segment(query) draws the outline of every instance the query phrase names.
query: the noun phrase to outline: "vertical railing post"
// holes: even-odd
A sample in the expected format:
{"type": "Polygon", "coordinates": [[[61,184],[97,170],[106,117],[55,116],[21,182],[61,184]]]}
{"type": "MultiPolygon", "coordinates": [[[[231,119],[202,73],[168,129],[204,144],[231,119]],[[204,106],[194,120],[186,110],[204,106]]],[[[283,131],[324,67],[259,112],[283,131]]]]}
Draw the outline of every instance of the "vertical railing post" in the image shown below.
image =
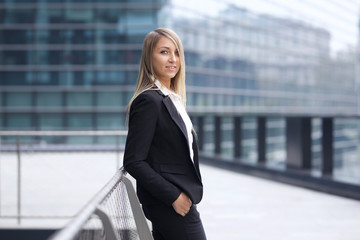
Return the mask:
{"type": "Polygon", "coordinates": [[[219,116],[215,116],[214,122],[215,126],[215,135],[214,133],[215,141],[215,155],[220,154],[221,154],[221,117],[219,116]]]}
{"type": "Polygon", "coordinates": [[[333,118],[323,118],[322,121],[322,174],[325,175],[331,175],[333,171],[333,118]]]}
{"type": "Polygon", "coordinates": [[[104,230],[105,239],[108,240],[120,240],[117,236],[115,228],[111,219],[109,215],[103,210],[98,206],[94,213],[95,214],[98,216],[102,223],[104,230]]]}
{"type": "Polygon", "coordinates": [[[239,160],[241,158],[242,152],[242,118],[237,116],[238,117],[234,117],[234,156],[235,160],[239,160]]]}
{"type": "Polygon", "coordinates": [[[142,240],[153,240],[153,238],[143,212],[141,208],[140,203],[137,196],[134,188],[130,180],[124,176],[122,178],[122,182],[123,182],[126,188],[126,190],[131,208],[133,213],[135,223],[138,231],[139,237],[142,240]]]}
{"type": "Polygon", "coordinates": [[[16,140],[17,160],[17,176],[18,174],[17,183],[17,216],[18,224],[22,223],[21,222],[21,169],[20,144],[20,136],[16,136],[16,140]]]}
{"type": "Polygon", "coordinates": [[[258,163],[264,163],[266,160],[266,117],[258,117],[257,120],[257,147],[258,159],[258,163]]]}

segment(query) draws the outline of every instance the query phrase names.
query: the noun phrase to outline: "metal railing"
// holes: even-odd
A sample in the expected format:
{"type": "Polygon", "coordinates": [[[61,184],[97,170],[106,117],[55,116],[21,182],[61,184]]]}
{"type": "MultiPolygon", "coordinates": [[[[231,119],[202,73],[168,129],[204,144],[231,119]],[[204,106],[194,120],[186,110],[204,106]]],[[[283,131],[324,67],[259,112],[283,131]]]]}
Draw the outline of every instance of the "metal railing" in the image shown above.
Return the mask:
{"type": "MultiPolygon", "coordinates": [[[[67,148],[59,147],[51,145],[44,147],[37,143],[40,137],[50,137],[87,136],[91,137],[98,136],[116,136],[115,147],[109,150],[116,152],[116,173],[111,179],[75,217],[63,228],[49,238],[53,240],[84,239],[108,239],[112,240],[127,239],[132,239],[151,240],[153,239],[131,181],[126,177],[126,173],[123,168],[120,168],[120,136],[126,136],[128,131],[0,131],[0,139],[4,138],[12,138],[10,143],[4,144],[0,141],[0,152],[12,152],[16,153],[17,165],[17,211],[16,219],[20,225],[22,217],[22,204],[21,198],[22,188],[21,184],[22,166],[22,153],[29,151],[67,151],[67,148]],[[25,137],[36,137],[29,142],[21,141],[25,137]]],[[[96,145],[86,147],[74,148],[81,151],[85,150],[94,151],[92,147],[96,145]]],[[[104,150],[108,151],[109,147],[104,150]]]]}
{"type": "MultiPolygon", "coordinates": [[[[47,146],[43,147],[39,144],[23,143],[21,138],[28,137],[61,137],[86,136],[90,137],[107,136],[113,136],[116,138],[115,143],[115,147],[109,150],[115,151],[116,155],[116,170],[120,168],[120,136],[127,136],[127,131],[0,131],[0,154],[5,151],[9,152],[16,152],[17,166],[17,171],[16,175],[17,183],[17,188],[16,192],[17,198],[16,209],[17,213],[16,216],[4,216],[7,218],[16,218],[19,225],[21,220],[24,216],[22,216],[22,153],[29,151],[64,151],[68,150],[64,145],[58,148],[54,147],[57,144],[53,144],[52,147],[47,146]],[[1,141],[3,137],[4,138],[9,138],[14,137],[14,143],[9,144],[5,144],[1,141]]],[[[90,147],[83,147],[76,150],[88,150],[92,151],[93,149],[90,147]]],[[[1,190],[0,188],[0,205],[1,203],[1,190]]],[[[0,210],[0,218],[3,217],[0,210]]]]}
{"type": "Polygon", "coordinates": [[[77,216],[68,223],[66,227],[60,230],[50,237],[51,240],[89,239],[104,239],[111,240],[130,239],[153,240],[152,236],[134,189],[130,180],[125,177],[125,171],[121,168],[96,196],[83,208],[77,216]],[[95,221],[99,224],[94,224],[95,221]]]}

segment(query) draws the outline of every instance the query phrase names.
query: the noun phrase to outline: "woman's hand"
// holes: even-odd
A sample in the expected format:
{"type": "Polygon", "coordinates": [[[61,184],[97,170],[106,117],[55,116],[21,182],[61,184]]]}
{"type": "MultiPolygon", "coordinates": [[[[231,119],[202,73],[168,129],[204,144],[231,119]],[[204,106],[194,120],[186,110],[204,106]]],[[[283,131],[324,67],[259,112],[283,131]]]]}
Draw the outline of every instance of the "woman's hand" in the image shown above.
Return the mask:
{"type": "Polygon", "coordinates": [[[179,215],[184,216],[188,213],[192,204],[192,203],[189,197],[183,192],[179,195],[179,196],[172,204],[172,205],[174,209],[179,215]]]}

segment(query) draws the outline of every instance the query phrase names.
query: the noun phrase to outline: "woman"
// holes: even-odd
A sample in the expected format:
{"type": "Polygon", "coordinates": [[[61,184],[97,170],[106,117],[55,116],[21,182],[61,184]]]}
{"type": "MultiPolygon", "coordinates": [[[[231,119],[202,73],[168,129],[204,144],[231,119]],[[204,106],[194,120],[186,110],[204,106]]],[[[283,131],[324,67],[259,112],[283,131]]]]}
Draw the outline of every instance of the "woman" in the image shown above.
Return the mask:
{"type": "Polygon", "coordinates": [[[185,63],[183,47],[179,38],[173,31],[163,28],[158,28],[147,35],[144,41],[137,84],[135,93],[128,106],[129,120],[129,127],[124,156],[124,169],[137,180],[137,193],[146,217],[152,222],[154,240],[205,240],[206,238],[196,205],[202,200],[203,188],[199,168],[197,144],[191,121],[185,110],[186,99],[185,84],[185,63]]]}

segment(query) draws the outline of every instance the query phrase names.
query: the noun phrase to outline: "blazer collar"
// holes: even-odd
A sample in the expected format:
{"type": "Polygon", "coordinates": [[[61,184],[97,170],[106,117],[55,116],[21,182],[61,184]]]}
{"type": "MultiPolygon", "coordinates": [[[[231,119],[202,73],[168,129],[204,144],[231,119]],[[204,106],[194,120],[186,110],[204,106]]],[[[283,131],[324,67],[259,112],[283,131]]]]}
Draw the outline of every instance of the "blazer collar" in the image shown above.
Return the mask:
{"type": "Polygon", "coordinates": [[[162,84],[159,80],[155,79],[154,82],[155,86],[161,91],[162,95],[166,96],[170,96],[173,99],[177,99],[175,100],[181,101],[181,96],[177,94],[173,91],[169,89],[162,85],[162,84]]]}
{"type": "Polygon", "coordinates": [[[188,138],[187,133],[186,126],[172,101],[169,96],[164,96],[163,102],[167,109],[171,117],[176,124],[180,129],[186,139],[187,143],[188,142],[188,138]]]}

